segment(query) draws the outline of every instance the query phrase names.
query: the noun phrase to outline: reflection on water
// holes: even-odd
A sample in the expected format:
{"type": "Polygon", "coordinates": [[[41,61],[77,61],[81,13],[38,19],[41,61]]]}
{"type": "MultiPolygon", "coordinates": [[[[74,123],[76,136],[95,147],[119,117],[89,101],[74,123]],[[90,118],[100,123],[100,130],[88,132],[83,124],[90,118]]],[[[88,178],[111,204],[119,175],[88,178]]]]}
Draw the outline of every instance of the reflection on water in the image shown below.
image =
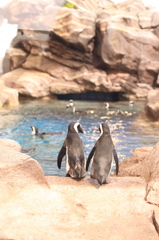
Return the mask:
{"type": "Polygon", "coordinates": [[[77,113],[73,116],[71,109],[65,109],[69,101],[51,100],[29,100],[21,102],[21,106],[13,109],[6,108],[0,110],[0,137],[3,138],[12,139],[20,143],[23,149],[35,148],[35,151],[28,153],[40,163],[44,171],[45,175],[52,175],[65,176],[65,161],[63,161],[61,170],[58,169],[56,161],[58,153],[65,138],[67,133],[67,127],[69,123],[80,119],[81,124],[87,135],[79,134],[84,144],[86,158],[100,135],[98,129],[99,123],[106,121],[109,125],[113,141],[115,145],[120,161],[132,155],[132,153],[136,148],[144,146],[154,146],[158,141],[159,135],[158,130],[159,126],[158,126],[151,122],[149,122],[138,113],[144,108],[144,102],[135,103],[134,106],[129,106],[128,102],[111,102],[109,110],[105,110],[103,102],[98,102],[74,101],[77,110],[93,110],[86,114],[86,113],[81,114],[77,113]],[[62,132],[62,135],[45,136],[43,140],[35,136],[31,135],[30,125],[34,125],[38,127],[40,132],[45,131],[62,132]],[[122,114],[117,114],[119,108],[122,110],[122,114]]]}

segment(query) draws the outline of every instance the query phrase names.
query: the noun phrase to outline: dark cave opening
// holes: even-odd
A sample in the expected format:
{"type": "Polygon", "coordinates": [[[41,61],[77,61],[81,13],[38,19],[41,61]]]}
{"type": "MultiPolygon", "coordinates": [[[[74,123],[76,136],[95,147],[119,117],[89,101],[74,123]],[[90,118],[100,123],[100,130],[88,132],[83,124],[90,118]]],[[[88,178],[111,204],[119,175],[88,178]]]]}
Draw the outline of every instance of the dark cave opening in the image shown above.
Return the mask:
{"type": "Polygon", "coordinates": [[[119,92],[103,92],[97,91],[99,92],[95,91],[87,91],[89,92],[81,93],[75,93],[65,94],[61,94],[57,95],[57,98],[60,100],[71,100],[69,99],[84,101],[111,101],[116,102],[114,101],[119,101],[119,92]]]}

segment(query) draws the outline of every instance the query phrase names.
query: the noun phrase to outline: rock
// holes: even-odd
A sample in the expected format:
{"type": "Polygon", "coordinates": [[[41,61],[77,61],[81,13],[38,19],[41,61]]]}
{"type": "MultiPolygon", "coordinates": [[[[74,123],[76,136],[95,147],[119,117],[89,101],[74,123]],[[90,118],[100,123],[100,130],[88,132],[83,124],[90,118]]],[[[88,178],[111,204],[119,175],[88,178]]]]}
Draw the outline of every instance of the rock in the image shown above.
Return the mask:
{"type": "Polygon", "coordinates": [[[13,70],[13,69],[21,67],[22,64],[25,60],[27,56],[27,53],[21,49],[19,49],[11,48],[10,54],[9,55],[11,63],[11,70],[13,70]]]}
{"type": "Polygon", "coordinates": [[[141,148],[137,148],[134,152],[132,156],[126,159],[120,164],[119,169],[119,176],[126,176],[141,177],[145,180],[147,185],[146,188],[146,193],[145,200],[149,203],[159,206],[159,157],[158,159],[159,151],[159,141],[153,148],[149,147],[141,148]]]}
{"type": "Polygon", "coordinates": [[[21,152],[22,149],[19,143],[11,139],[0,139],[0,145],[3,145],[8,147],[16,151],[21,152]]]}
{"type": "Polygon", "coordinates": [[[6,86],[14,88],[22,95],[29,96],[36,98],[38,98],[46,96],[50,94],[49,87],[49,86],[53,80],[48,74],[42,72],[36,71],[25,70],[21,68],[17,68],[19,69],[16,69],[11,72],[5,73],[7,74],[2,75],[1,80],[2,81],[3,81],[6,86]]]}
{"type": "Polygon", "coordinates": [[[146,192],[146,198],[145,196],[146,201],[152,204],[158,205],[159,207],[159,161],[158,157],[159,151],[159,141],[154,147],[150,153],[145,157],[144,164],[144,178],[145,178],[147,183],[146,192]]]}
{"type": "Polygon", "coordinates": [[[0,170],[1,182],[5,183],[7,186],[11,186],[16,189],[21,189],[21,191],[24,187],[26,188],[30,186],[37,185],[48,187],[43,171],[41,167],[38,163],[38,162],[31,158],[31,157],[20,152],[18,151],[20,150],[18,144],[16,144],[12,141],[8,140],[1,140],[0,151],[1,152],[0,157],[0,170]]]}
{"type": "Polygon", "coordinates": [[[141,147],[143,148],[138,148],[134,151],[132,156],[122,161],[119,168],[119,172],[118,176],[124,177],[125,176],[142,177],[144,177],[144,172],[143,168],[145,156],[147,156],[149,153],[153,148],[151,147],[141,147]]]}
{"type": "Polygon", "coordinates": [[[150,28],[154,28],[154,31],[159,25],[159,12],[154,9],[150,10],[152,9],[148,9],[148,10],[140,12],[139,14],[138,12],[139,24],[142,29],[150,28]]]}
{"type": "MultiPolygon", "coordinates": [[[[108,184],[99,188],[96,182],[87,177],[80,181],[76,181],[70,178],[49,176],[45,178],[50,185],[50,189],[42,188],[38,187],[26,188],[19,192],[12,191],[8,193],[8,198],[3,199],[6,196],[1,194],[0,208],[1,212],[0,217],[0,227],[1,231],[0,236],[2,238],[21,240],[36,239],[41,240],[45,239],[48,240],[52,239],[56,240],[73,239],[79,240],[84,239],[93,239],[100,240],[104,238],[111,240],[116,239],[121,240],[125,239],[132,240],[134,239],[139,240],[143,239],[150,240],[158,240],[158,235],[152,222],[152,214],[154,209],[157,214],[157,207],[148,204],[144,201],[145,189],[145,185],[143,180],[139,178],[124,177],[124,178],[111,177],[108,184]]],[[[3,187],[0,184],[0,189],[3,187]]]]}
{"type": "Polygon", "coordinates": [[[145,105],[145,110],[147,115],[156,121],[158,121],[159,119],[159,90],[157,89],[152,89],[154,90],[150,90],[148,93],[145,105]]]}
{"type": "Polygon", "coordinates": [[[18,91],[15,89],[10,88],[6,86],[2,80],[2,77],[0,77],[0,86],[1,90],[0,95],[0,107],[3,107],[5,105],[15,106],[19,105],[19,98],[18,100],[19,96],[18,91]]]}
{"type": "Polygon", "coordinates": [[[114,24],[113,22],[109,22],[109,20],[105,20],[105,29],[102,23],[98,20],[97,27],[97,38],[95,64],[96,67],[102,68],[106,67],[112,70],[118,69],[118,71],[131,73],[132,74],[140,70],[140,64],[143,60],[145,63],[145,69],[149,74],[148,78],[144,78],[141,70],[138,75],[139,81],[146,83],[153,85],[154,81],[154,77],[157,77],[158,66],[152,68],[150,73],[148,68],[149,64],[148,64],[150,60],[153,66],[156,62],[157,57],[158,59],[159,40],[154,34],[148,31],[142,31],[136,28],[127,27],[119,24],[114,24]],[[145,45],[147,46],[145,49],[145,45]]]}
{"type": "Polygon", "coordinates": [[[16,0],[12,2],[11,2],[3,7],[3,16],[8,19],[9,23],[14,24],[18,24],[18,28],[21,29],[43,30],[45,30],[49,31],[52,23],[55,19],[57,15],[59,10],[59,6],[63,5],[65,1],[63,0],[56,0],[50,1],[52,0],[40,1],[37,0],[33,2],[25,0],[21,1],[22,0],[16,0]]]}
{"type": "Polygon", "coordinates": [[[85,10],[64,8],[61,8],[61,9],[53,24],[52,29],[51,29],[53,33],[64,41],[68,44],[70,44],[76,48],[77,49],[85,52],[92,52],[94,46],[94,42],[93,40],[95,36],[95,24],[96,14],[93,12],[85,10]]]}
{"type": "Polygon", "coordinates": [[[83,1],[75,0],[73,4],[73,8],[65,7],[64,1],[48,0],[40,2],[37,4],[30,1],[15,0],[2,8],[3,16],[7,18],[10,23],[18,24],[19,28],[17,35],[12,42],[13,49],[7,52],[4,61],[8,66],[8,70],[5,66],[5,72],[12,70],[10,75],[5,75],[5,79],[6,85],[17,89],[20,94],[37,98],[47,96],[51,93],[57,94],[77,93],[89,91],[116,92],[121,92],[131,95],[135,98],[146,98],[148,91],[158,84],[158,74],[159,70],[158,57],[159,46],[158,29],[158,12],[144,6],[143,2],[139,0],[135,1],[131,0],[115,4],[107,0],[100,1],[86,0],[83,1]],[[18,73],[18,78],[14,76],[18,73]],[[30,91],[33,86],[34,90],[30,91]]]}

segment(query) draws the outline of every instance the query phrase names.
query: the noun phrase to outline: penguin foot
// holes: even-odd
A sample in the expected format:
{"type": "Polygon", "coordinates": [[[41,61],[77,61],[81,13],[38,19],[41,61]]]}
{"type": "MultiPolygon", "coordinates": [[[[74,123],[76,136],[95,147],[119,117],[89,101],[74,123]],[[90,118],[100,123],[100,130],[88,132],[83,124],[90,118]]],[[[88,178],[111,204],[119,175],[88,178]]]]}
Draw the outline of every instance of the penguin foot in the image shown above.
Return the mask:
{"type": "Polygon", "coordinates": [[[71,177],[69,173],[68,173],[64,176],[67,177],[71,177]]]}

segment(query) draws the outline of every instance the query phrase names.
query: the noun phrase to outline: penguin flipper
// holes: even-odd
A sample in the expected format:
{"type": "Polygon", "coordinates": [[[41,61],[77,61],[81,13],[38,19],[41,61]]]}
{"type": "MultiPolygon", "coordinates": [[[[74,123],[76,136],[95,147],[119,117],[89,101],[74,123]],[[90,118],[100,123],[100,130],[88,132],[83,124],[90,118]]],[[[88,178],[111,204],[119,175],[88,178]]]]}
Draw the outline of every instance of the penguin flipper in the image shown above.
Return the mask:
{"type": "Polygon", "coordinates": [[[119,167],[119,161],[115,148],[113,150],[113,154],[116,166],[116,175],[118,175],[119,167]]]}
{"type": "Polygon", "coordinates": [[[57,165],[60,170],[62,161],[63,158],[66,154],[66,147],[63,145],[58,155],[57,164],[57,165]]]}
{"type": "Polygon", "coordinates": [[[96,146],[94,146],[89,155],[87,160],[86,167],[86,171],[88,171],[89,165],[92,158],[94,154],[96,148],[94,147],[96,146]]]}

